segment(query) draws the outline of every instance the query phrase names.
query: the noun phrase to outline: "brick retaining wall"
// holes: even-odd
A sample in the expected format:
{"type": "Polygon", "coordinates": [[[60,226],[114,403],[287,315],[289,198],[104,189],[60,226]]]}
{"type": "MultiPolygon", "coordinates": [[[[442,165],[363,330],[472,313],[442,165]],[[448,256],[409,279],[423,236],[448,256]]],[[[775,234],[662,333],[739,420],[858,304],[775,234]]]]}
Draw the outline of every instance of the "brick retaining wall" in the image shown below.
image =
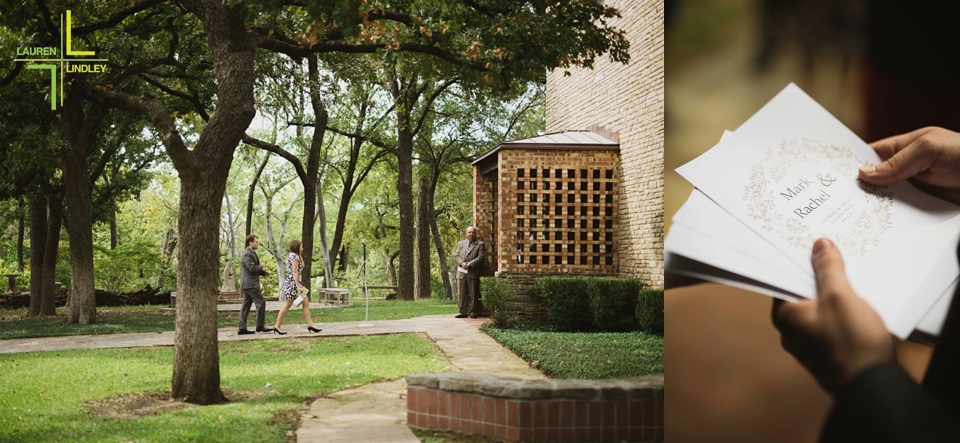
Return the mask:
{"type": "Polygon", "coordinates": [[[663,441],[663,375],[653,375],[617,380],[524,380],[469,373],[454,372],[450,373],[407,375],[407,422],[409,426],[437,429],[515,441],[663,441]]]}

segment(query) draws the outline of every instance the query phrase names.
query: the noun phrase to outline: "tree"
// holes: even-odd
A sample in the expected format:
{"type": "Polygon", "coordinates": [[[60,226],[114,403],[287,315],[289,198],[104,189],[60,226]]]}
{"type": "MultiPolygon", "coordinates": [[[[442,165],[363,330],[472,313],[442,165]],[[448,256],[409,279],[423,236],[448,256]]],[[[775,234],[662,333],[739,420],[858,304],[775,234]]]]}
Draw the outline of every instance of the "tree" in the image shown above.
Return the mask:
{"type": "MultiPolygon", "coordinates": [[[[192,150],[187,147],[169,107],[155,97],[114,88],[74,85],[95,102],[143,115],[151,122],[180,176],[181,182],[178,294],[172,397],[206,405],[224,400],[219,385],[215,299],[209,295],[217,290],[217,237],[220,208],[232,155],[256,111],[253,89],[255,46],[303,59],[312,54],[331,52],[413,51],[431,55],[444,63],[477,73],[490,85],[509,84],[512,80],[543,76],[544,68],[591,65],[596,56],[610,50],[614,60],[625,61],[627,44],[621,33],[602,22],[617,12],[594,2],[567,1],[552,5],[534,3],[513,13],[515,5],[503,1],[488,5],[434,4],[375,4],[361,8],[358,2],[295,3],[309,11],[314,24],[300,41],[289,37],[290,33],[266,23],[247,27],[255,10],[275,12],[283,5],[259,1],[228,3],[211,0],[182,1],[185,10],[200,19],[216,81],[216,109],[203,126],[192,150]]],[[[198,101],[197,96],[154,85],[186,100],[198,101]]],[[[171,47],[176,48],[177,29],[171,29],[171,47]]],[[[176,58],[163,60],[176,67],[185,64],[176,58]]],[[[119,75],[113,86],[136,74],[119,75]]],[[[314,141],[321,141],[319,124],[314,130],[314,141]]],[[[318,120],[322,113],[315,109],[318,120]]]]}

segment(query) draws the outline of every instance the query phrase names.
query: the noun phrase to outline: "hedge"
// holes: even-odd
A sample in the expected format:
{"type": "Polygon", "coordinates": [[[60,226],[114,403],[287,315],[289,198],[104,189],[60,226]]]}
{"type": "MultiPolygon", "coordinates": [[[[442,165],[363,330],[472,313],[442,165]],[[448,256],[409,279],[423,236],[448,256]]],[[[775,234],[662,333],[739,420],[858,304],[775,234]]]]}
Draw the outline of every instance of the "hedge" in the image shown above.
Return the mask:
{"type": "Polygon", "coordinates": [[[639,322],[640,329],[646,332],[663,335],[664,331],[664,290],[641,290],[637,298],[636,313],[636,317],[639,322]]]}
{"type": "Polygon", "coordinates": [[[633,279],[607,278],[591,278],[586,279],[593,326],[598,330],[612,332],[623,332],[637,330],[638,320],[636,316],[630,314],[636,312],[638,299],[637,295],[643,286],[640,281],[633,279]]]}
{"type": "Polygon", "coordinates": [[[502,328],[507,327],[511,320],[510,313],[514,309],[510,301],[515,297],[517,290],[516,285],[512,282],[505,278],[485,277],[480,277],[480,283],[482,304],[491,311],[491,318],[493,319],[495,327],[502,328]]]}

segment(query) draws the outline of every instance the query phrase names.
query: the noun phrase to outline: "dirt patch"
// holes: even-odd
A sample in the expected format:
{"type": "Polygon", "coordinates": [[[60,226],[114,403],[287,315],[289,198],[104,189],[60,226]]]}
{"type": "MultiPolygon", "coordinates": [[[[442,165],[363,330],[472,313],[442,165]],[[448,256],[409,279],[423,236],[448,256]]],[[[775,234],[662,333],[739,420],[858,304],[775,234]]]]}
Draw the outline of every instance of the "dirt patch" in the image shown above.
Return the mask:
{"type": "Polygon", "coordinates": [[[279,411],[273,414],[268,421],[268,425],[279,425],[288,428],[284,436],[287,441],[292,442],[296,442],[296,430],[300,428],[301,424],[301,414],[299,410],[294,408],[279,411]]]}
{"type": "Polygon", "coordinates": [[[158,414],[194,406],[180,401],[171,400],[169,393],[156,393],[152,394],[125,394],[91,403],[87,406],[91,411],[102,417],[106,417],[118,419],[131,419],[158,414]]]}
{"type": "MultiPolygon", "coordinates": [[[[137,393],[120,395],[110,398],[87,403],[87,408],[99,416],[125,420],[154,415],[196,406],[196,405],[177,400],[171,400],[169,391],[160,393],[147,394],[137,393]]],[[[248,393],[234,392],[223,389],[222,391],[227,401],[224,403],[243,403],[252,397],[248,393]]]]}

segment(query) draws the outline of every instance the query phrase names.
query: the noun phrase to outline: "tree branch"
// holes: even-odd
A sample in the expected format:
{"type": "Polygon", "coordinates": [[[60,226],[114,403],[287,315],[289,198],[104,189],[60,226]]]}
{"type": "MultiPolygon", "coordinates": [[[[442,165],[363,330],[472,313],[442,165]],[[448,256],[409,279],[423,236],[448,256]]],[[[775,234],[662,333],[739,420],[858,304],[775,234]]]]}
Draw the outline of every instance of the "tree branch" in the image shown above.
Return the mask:
{"type": "Polygon", "coordinates": [[[94,101],[106,104],[112,107],[143,115],[152,123],[176,168],[181,171],[183,167],[194,168],[196,159],[188,149],[177,129],[174,120],[167,109],[154,97],[146,95],[137,97],[132,95],[110,91],[105,88],[92,87],[82,82],[78,82],[80,92],[94,101]]]}
{"type": "Polygon", "coordinates": [[[279,155],[293,164],[298,176],[302,182],[306,183],[307,175],[299,158],[287,151],[277,145],[272,144],[265,141],[254,138],[246,134],[244,134],[241,139],[245,144],[279,155]]]}
{"type": "Polygon", "coordinates": [[[326,129],[331,132],[341,135],[353,138],[357,138],[363,141],[368,142],[374,145],[390,152],[396,154],[395,149],[389,146],[385,143],[381,141],[371,138],[365,136],[360,134],[351,133],[344,131],[338,129],[334,127],[328,125],[326,129]]]}
{"type": "Polygon", "coordinates": [[[146,82],[156,87],[167,94],[180,98],[192,104],[204,121],[209,121],[209,115],[204,108],[196,92],[191,96],[183,92],[175,90],[166,86],[159,82],[150,78],[145,73],[140,75],[146,82]]]}
{"type": "Polygon", "coordinates": [[[120,23],[124,19],[148,8],[165,2],[167,0],[141,0],[117,11],[107,19],[99,22],[84,26],[73,28],[72,32],[74,36],[79,36],[87,34],[97,30],[113,27],[120,23]]]}
{"type": "Polygon", "coordinates": [[[459,81],[459,77],[456,77],[445,82],[433,92],[424,105],[424,110],[419,117],[417,125],[412,133],[415,137],[419,130],[421,129],[430,108],[438,96],[446,89],[459,81]]]}

